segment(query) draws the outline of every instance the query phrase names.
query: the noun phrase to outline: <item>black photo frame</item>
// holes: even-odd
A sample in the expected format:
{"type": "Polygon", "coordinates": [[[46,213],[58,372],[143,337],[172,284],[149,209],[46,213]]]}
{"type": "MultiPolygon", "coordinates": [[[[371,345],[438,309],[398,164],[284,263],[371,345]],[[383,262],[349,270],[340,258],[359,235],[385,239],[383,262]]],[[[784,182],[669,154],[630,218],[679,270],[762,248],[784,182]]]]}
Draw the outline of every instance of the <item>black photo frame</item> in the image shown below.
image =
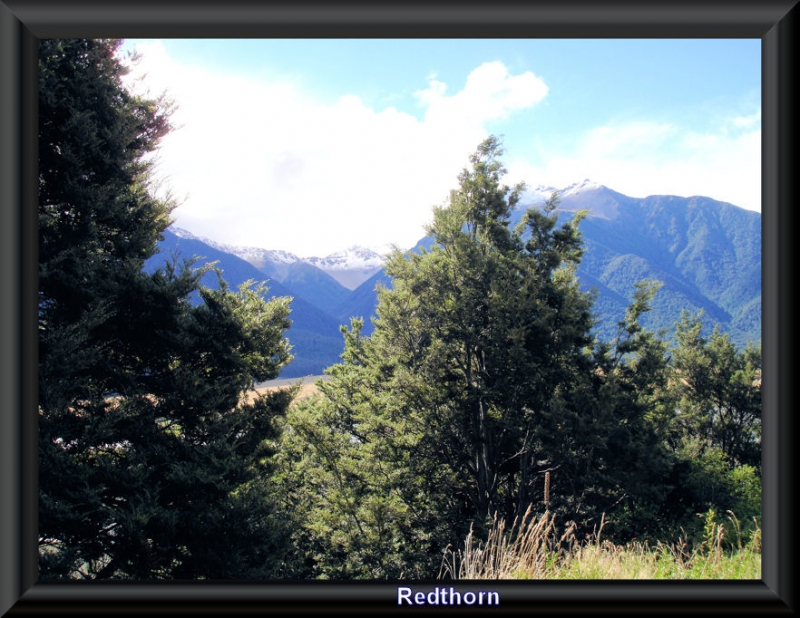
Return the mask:
{"type": "MultiPolygon", "coordinates": [[[[317,613],[399,613],[396,582],[37,582],[37,337],[36,333],[37,253],[37,40],[52,37],[177,37],[210,38],[273,37],[525,38],[759,38],[762,42],[762,122],[763,476],[763,552],[761,581],[705,581],[495,582],[502,604],[484,611],[541,615],[572,613],[794,613],[796,606],[794,587],[797,550],[795,527],[795,427],[793,354],[797,319],[793,314],[796,201],[797,98],[795,94],[798,11],[795,0],[609,2],[557,1],[451,5],[411,2],[318,4],[305,0],[284,3],[237,0],[222,2],[47,0],[0,0],[0,263],[3,292],[0,296],[2,377],[0,419],[0,615],[126,613],[266,614],[305,611],[317,613]]],[[[424,608],[411,608],[410,613],[424,613],[424,608]]]]}

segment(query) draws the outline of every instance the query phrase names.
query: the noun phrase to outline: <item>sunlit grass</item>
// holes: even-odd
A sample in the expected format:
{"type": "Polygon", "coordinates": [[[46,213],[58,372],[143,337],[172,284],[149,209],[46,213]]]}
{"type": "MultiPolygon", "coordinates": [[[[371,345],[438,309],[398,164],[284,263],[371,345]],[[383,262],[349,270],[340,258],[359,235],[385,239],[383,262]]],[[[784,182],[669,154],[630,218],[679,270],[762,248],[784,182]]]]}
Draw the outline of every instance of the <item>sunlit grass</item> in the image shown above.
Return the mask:
{"type": "Polygon", "coordinates": [[[536,519],[528,513],[521,523],[517,521],[509,532],[502,522],[495,522],[485,542],[477,541],[472,533],[467,537],[463,549],[445,554],[440,577],[459,579],[548,579],[557,580],[622,579],[656,580],[661,579],[761,579],[761,533],[758,527],[747,544],[742,545],[738,522],[731,512],[728,523],[731,539],[724,543],[727,533],[725,524],[712,522],[707,526],[705,541],[691,549],[682,538],[673,543],[630,542],[621,546],[601,537],[603,526],[583,542],[576,542],[573,528],[569,528],[560,536],[555,529],[554,518],[549,512],[536,519]]]}

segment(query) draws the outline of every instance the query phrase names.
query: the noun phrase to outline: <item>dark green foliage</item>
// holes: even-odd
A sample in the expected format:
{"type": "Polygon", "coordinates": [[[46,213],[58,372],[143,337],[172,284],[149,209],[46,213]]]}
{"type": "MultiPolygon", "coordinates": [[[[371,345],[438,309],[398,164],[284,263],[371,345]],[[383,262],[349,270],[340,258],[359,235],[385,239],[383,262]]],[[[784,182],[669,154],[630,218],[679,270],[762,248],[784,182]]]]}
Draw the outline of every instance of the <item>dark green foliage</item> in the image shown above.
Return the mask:
{"type": "MultiPolygon", "coordinates": [[[[274,280],[269,280],[269,289],[266,299],[289,296],[293,296],[291,317],[292,323],[290,335],[293,351],[293,360],[280,371],[282,378],[318,375],[328,366],[338,361],[342,346],[340,331],[340,322],[301,297],[297,296],[282,284],[274,280]]],[[[231,287],[237,287],[248,280],[263,281],[267,279],[267,275],[239,257],[223,252],[195,239],[180,237],[168,229],[163,232],[163,238],[158,245],[160,252],[145,262],[145,271],[152,272],[167,265],[172,255],[196,255],[203,263],[212,263],[221,269],[225,279],[231,287]]],[[[208,272],[200,281],[202,285],[214,289],[218,286],[218,279],[214,272],[208,272]]],[[[189,299],[194,303],[199,302],[199,295],[193,294],[189,299]]]]}
{"type": "MultiPolygon", "coordinates": [[[[596,531],[601,521],[619,543],[638,537],[677,540],[677,533],[703,543],[704,520],[698,514],[731,510],[741,519],[745,540],[760,510],[760,482],[754,465],[741,465],[758,457],[760,354],[755,347],[740,355],[718,330],[708,342],[700,337],[703,325],[686,320],[677,326],[680,346],[670,352],[663,330],[656,334],[642,325],[663,283],[645,278],[632,283],[632,300],[607,341],[595,340],[593,294],[582,292],[575,275],[583,256],[580,213],[571,221],[558,220],[556,195],[543,209],[530,209],[514,228],[512,216],[521,188],[503,187],[500,142],[493,137],[480,145],[446,207],[435,209],[427,246],[391,256],[385,270],[391,286],[379,288],[375,328],[366,336],[360,319],[344,330],[343,362],[328,369],[321,396],[290,411],[279,457],[286,506],[308,516],[294,535],[296,545],[308,548],[304,575],[327,578],[428,578],[436,574],[448,545],[459,546],[472,526],[479,539],[495,516],[510,524],[528,509],[554,514],[560,525],[575,521],[579,537],[596,531]]],[[[633,276],[652,274],[637,257],[618,260],[633,276]]]]}
{"type": "MultiPolygon", "coordinates": [[[[286,503],[293,510],[304,514],[306,522],[295,534],[295,545],[307,549],[307,576],[329,579],[368,578],[426,578],[438,569],[442,548],[438,545],[446,531],[447,522],[437,519],[438,499],[443,497],[452,480],[428,461],[418,456],[426,428],[421,426],[421,416],[414,412],[411,400],[384,384],[373,368],[381,362],[374,354],[384,354],[361,335],[361,321],[354,321],[350,329],[343,328],[345,340],[344,363],[329,368],[330,380],[320,385],[326,397],[301,402],[290,411],[282,438],[278,478],[286,491],[286,503]]],[[[410,383],[405,392],[411,399],[416,397],[410,383]]],[[[413,380],[413,375],[398,378],[413,380]]]]}
{"type": "Polygon", "coordinates": [[[688,535],[693,542],[700,542],[703,538],[704,520],[697,515],[713,510],[723,522],[731,512],[738,520],[744,541],[761,522],[761,347],[750,345],[740,351],[716,327],[709,338],[703,337],[702,313],[693,317],[684,311],[676,329],[678,343],[672,351],[672,390],[677,411],[676,422],[678,440],[673,442],[675,461],[669,484],[672,488],[663,505],[663,519],[670,524],[673,537],[678,529],[688,535]]]}
{"type": "Polygon", "coordinates": [[[51,303],[58,301],[58,314],[63,320],[74,321],[94,299],[94,289],[113,286],[115,277],[129,277],[155,250],[152,230],[165,228],[171,204],[153,200],[149,194],[151,165],[145,157],[169,130],[169,108],[162,100],[146,100],[130,96],[118,83],[125,70],[115,57],[119,43],[107,41],[45,39],[40,42],[39,102],[40,294],[51,303]]]}
{"type": "Polygon", "coordinates": [[[677,389],[681,396],[681,418],[687,434],[700,439],[701,443],[720,449],[731,466],[745,464],[760,470],[761,454],[761,346],[749,345],[741,352],[731,343],[729,337],[715,328],[708,340],[702,334],[700,315],[693,317],[684,312],[677,329],[678,344],[673,352],[677,389]]]}
{"type": "Polygon", "coordinates": [[[358,320],[345,330],[344,362],[329,369],[330,380],[322,385],[323,397],[290,414],[285,470],[303,488],[291,498],[310,516],[302,534],[308,545],[317,548],[311,569],[326,577],[429,577],[436,572],[447,544],[459,544],[473,523],[479,532],[496,515],[510,523],[530,507],[583,523],[590,531],[604,513],[620,517],[655,513],[664,497],[663,481],[671,466],[664,442],[672,426],[666,378],[666,343],[639,325],[658,286],[642,282],[611,346],[596,344],[592,337],[592,295],[581,292],[574,274],[583,252],[578,224],[582,215],[559,226],[553,200],[544,210],[531,210],[514,230],[508,224],[522,187],[503,187],[500,142],[492,137],[480,145],[446,207],[436,208],[430,232],[434,242],[427,251],[391,255],[386,270],[393,284],[381,290],[373,334],[364,338],[358,320]],[[544,479],[549,472],[553,481],[545,504],[544,479]]]}
{"type": "Polygon", "coordinates": [[[290,521],[276,511],[268,475],[278,433],[277,420],[291,403],[291,391],[246,402],[243,398],[254,382],[274,377],[291,358],[284,332],[289,326],[289,299],[263,300],[266,290],[245,285],[232,292],[221,280],[213,291],[199,283],[208,271],[172,261],[149,274],[142,270],[168,223],[172,202],[153,198],[150,154],[169,129],[169,107],[161,100],[140,99],[129,94],[119,82],[124,70],[116,56],[118,42],[106,40],[42,40],[40,45],[39,376],[39,517],[40,577],[45,578],[241,578],[280,576],[286,572],[285,547],[290,521]],[[199,294],[200,303],[189,302],[191,294],[199,294]]]}
{"type": "Polygon", "coordinates": [[[761,482],[759,470],[749,465],[731,466],[729,461],[719,448],[702,444],[700,440],[689,438],[681,446],[676,455],[668,485],[671,489],[665,499],[651,532],[655,538],[674,541],[680,538],[695,546],[703,542],[704,520],[711,509],[718,514],[718,523],[725,522],[727,543],[747,542],[754,531],[760,528],[762,519],[761,482]],[[738,522],[738,531],[734,530],[733,522],[728,521],[733,516],[738,522]]]}

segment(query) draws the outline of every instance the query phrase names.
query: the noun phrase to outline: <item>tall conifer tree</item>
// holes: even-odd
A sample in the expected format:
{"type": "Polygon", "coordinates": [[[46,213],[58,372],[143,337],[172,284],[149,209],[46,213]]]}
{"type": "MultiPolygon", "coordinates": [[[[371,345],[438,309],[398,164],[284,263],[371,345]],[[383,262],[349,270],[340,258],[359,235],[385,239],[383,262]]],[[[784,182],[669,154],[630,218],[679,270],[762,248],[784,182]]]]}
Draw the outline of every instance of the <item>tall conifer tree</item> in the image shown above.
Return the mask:
{"type": "Polygon", "coordinates": [[[133,96],[121,83],[126,69],[119,57],[119,40],[41,40],[39,64],[39,505],[40,575],[44,578],[232,578],[276,576],[285,570],[282,528],[270,496],[267,478],[276,418],[286,412],[290,392],[246,402],[244,397],[255,382],[273,377],[291,357],[284,334],[289,325],[289,299],[263,300],[263,290],[246,286],[232,292],[223,284],[215,292],[198,285],[204,269],[194,269],[190,260],[145,275],[142,264],[156,251],[174,203],[155,197],[151,154],[171,128],[167,101],[133,96]],[[200,304],[189,303],[191,293],[199,293],[200,304]]]}
{"type": "Polygon", "coordinates": [[[386,266],[392,287],[380,290],[374,333],[362,338],[358,321],[345,331],[344,362],[329,369],[330,379],[321,386],[325,398],[296,412],[289,420],[297,439],[295,460],[313,487],[303,502],[311,515],[307,538],[334,549],[321,553],[321,568],[342,576],[431,575],[448,543],[459,544],[474,523],[479,529],[497,516],[510,524],[530,508],[593,524],[592,519],[646,496],[647,503],[660,500],[656,489],[666,466],[659,445],[658,427],[648,413],[660,395],[659,384],[666,361],[663,342],[640,328],[638,318],[647,308],[655,288],[643,283],[621,327],[617,345],[598,345],[591,334],[593,295],[581,291],[574,273],[583,251],[578,225],[584,213],[560,224],[555,197],[542,209],[530,209],[516,229],[510,228],[511,210],[517,207],[523,186],[504,186],[501,141],[491,136],[477,147],[447,205],[434,209],[431,250],[418,253],[393,253],[386,266]],[[547,503],[543,488],[548,472],[552,481],[547,503]]]}

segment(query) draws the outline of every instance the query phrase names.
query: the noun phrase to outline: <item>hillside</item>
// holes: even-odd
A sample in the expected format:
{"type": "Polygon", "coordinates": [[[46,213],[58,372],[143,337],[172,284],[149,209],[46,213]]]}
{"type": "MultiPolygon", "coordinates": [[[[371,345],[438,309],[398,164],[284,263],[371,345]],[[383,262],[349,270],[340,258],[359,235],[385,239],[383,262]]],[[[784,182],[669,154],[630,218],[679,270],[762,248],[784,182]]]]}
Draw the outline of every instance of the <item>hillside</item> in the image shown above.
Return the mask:
{"type": "MultiPolygon", "coordinates": [[[[201,241],[191,238],[180,237],[168,229],[159,247],[159,252],[146,262],[145,271],[151,271],[164,264],[173,253],[180,256],[180,260],[194,256],[199,256],[198,266],[215,261],[229,287],[235,288],[246,281],[266,282],[269,289],[268,297],[293,296],[291,316],[292,324],[288,336],[293,349],[294,360],[282,372],[281,377],[295,377],[320,374],[324,368],[339,361],[342,348],[342,340],[338,320],[315,306],[277,281],[269,277],[246,261],[232,254],[223,252],[201,241]]],[[[203,284],[216,289],[218,279],[210,272],[202,280],[203,284]]]]}
{"type": "MultiPolygon", "coordinates": [[[[672,332],[683,308],[693,313],[703,309],[707,331],[718,325],[739,347],[761,340],[761,214],[705,197],[650,196],[634,199],[587,180],[562,190],[558,211],[563,222],[582,209],[590,210],[580,226],[586,250],[577,272],[582,289],[596,291],[596,332],[602,339],[611,340],[631,298],[636,282],[647,277],[664,283],[643,323],[647,328],[672,332]]],[[[354,247],[325,259],[305,259],[283,252],[211,244],[179,230],[180,236],[168,230],[157,254],[148,263],[148,269],[162,263],[176,249],[184,256],[202,255],[201,263],[217,261],[231,287],[248,279],[267,280],[272,296],[292,296],[292,327],[288,333],[296,359],[282,372],[282,378],[321,374],[325,368],[338,361],[343,342],[338,326],[349,323],[351,317],[365,317],[364,334],[371,333],[377,298],[376,287],[392,285],[374,253],[354,247]]],[[[518,223],[527,208],[540,207],[553,189],[540,187],[525,194],[520,207],[513,213],[512,224],[518,223]]],[[[423,237],[411,251],[430,246],[433,240],[423,237]]],[[[215,280],[207,276],[206,285],[215,285],[215,280]]]]}
{"type": "Polygon", "coordinates": [[[653,310],[644,322],[650,328],[672,330],[683,308],[693,313],[704,309],[704,322],[709,329],[717,325],[741,346],[761,338],[761,214],[704,197],[651,196],[639,199],[628,197],[601,186],[594,186],[589,189],[566,195],[559,206],[564,215],[598,204],[597,214],[591,213],[581,224],[586,250],[577,274],[585,288],[596,286],[599,293],[597,309],[602,321],[598,326],[599,334],[609,336],[615,322],[623,313],[636,281],[645,278],[656,279],[665,283],[655,299],[653,310]]]}

